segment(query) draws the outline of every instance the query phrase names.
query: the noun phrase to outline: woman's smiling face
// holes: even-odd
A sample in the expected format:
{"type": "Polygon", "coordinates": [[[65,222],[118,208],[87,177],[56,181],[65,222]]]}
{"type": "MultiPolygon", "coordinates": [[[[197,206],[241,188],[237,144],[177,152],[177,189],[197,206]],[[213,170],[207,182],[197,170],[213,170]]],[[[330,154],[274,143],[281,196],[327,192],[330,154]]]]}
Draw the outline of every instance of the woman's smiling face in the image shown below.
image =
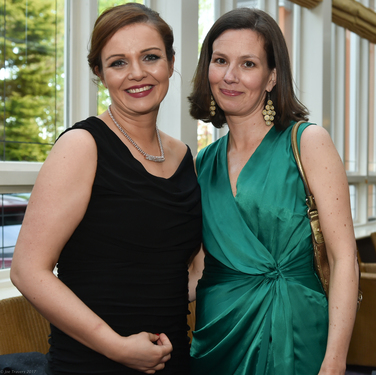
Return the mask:
{"type": "Polygon", "coordinates": [[[213,95],[217,103],[224,112],[226,116],[241,116],[245,117],[255,113],[261,115],[265,99],[266,91],[271,91],[275,84],[276,78],[275,68],[271,71],[268,66],[266,53],[263,40],[257,33],[249,29],[232,30],[230,29],[222,33],[213,43],[213,51],[211,61],[209,67],[209,81],[213,95]]]}
{"type": "Polygon", "coordinates": [[[157,111],[161,102],[167,93],[169,85],[169,79],[173,72],[173,62],[167,60],[164,42],[157,30],[152,26],[146,23],[137,23],[121,28],[112,36],[104,47],[101,54],[103,70],[100,76],[102,82],[109,91],[113,107],[118,111],[128,115],[139,115],[157,111]]]}

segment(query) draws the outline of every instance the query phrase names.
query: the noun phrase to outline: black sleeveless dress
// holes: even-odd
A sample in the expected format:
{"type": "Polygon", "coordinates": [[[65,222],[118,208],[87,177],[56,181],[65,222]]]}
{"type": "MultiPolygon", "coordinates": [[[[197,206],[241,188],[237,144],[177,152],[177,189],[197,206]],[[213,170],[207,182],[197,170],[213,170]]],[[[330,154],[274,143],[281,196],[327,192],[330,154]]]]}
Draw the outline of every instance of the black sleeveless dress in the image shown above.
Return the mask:
{"type": "MultiPolygon", "coordinates": [[[[189,149],[174,175],[166,179],[149,174],[117,136],[106,124],[96,117],[91,117],[67,130],[84,129],[91,133],[96,142],[98,153],[97,169],[90,201],[85,216],[62,251],[58,263],[58,276],[83,302],[123,337],[144,331],[154,333],[166,333],[173,345],[172,355],[164,370],[157,372],[162,375],[189,373],[189,341],[187,335],[188,276],[187,267],[188,259],[201,242],[201,210],[200,191],[194,170],[192,156],[189,149]]],[[[50,350],[47,355],[49,363],[46,370],[47,374],[141,374],[113,361],[79,343],[51,324],[50,350]]]]}

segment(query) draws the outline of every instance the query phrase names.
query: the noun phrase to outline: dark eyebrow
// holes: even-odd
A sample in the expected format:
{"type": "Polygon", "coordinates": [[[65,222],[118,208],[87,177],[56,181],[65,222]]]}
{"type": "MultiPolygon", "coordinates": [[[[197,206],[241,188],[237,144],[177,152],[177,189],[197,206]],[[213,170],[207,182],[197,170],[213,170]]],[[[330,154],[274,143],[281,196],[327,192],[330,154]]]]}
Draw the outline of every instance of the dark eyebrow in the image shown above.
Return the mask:
{"type": "MultiPolygon", "coordinates": [[[[250,55],[246,55],[240,56],[240,59],[250,59],[255,58],[259,60],[261,59],[257,56],[252,54],[250,55]]],[[[223,57],[227,58],[227,56],[226,54],[219,51],[213,51],[212,55],[215,55],[219,57],[223,57]]]]}
{"type": "MultiPolygon", "coordinates": [[[[146,49],[145,49],[140,52],[143,53],[148,52],[152,50],[157,50],[161,52],[163,51],[160,48],[156,47],[151,47],[146,49]]],[[[124,57],[124,54],[115,54],[110,56],[104,61],[108,61],[110,59],[115,58],[124,57]]]]}
{"type": "Polygon", "coordinates": [[[108,57],[105,61],[107,61],[111,59],[111,58],[120,57],[124,57],[124,55],[120,54],[114,54],[116,55],[112,55],[108,57]]]}
{"type": "Polygon", "coordinates": [[[160,48],[156,47],[152,47],[148,48],[144,50],[141,51],[142,53],[147,52],[153,50],[157,50],[162,52],[162,50],[160,48]]]}

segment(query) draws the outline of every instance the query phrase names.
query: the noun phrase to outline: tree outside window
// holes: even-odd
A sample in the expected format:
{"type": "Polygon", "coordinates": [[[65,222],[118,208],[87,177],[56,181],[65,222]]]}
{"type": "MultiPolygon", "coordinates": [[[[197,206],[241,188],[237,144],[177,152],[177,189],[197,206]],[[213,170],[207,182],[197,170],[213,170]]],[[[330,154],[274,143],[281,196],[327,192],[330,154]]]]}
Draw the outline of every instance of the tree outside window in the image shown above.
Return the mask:
{"type": "Polygon", "coordinates": [[[0,95],[0,161],[44,161],[50,150],[58,134],[63,130],[64,122],[63,116],[64,80],[64,0],[4,0],[0,6],[0,82],[1,86],[0,95]]]}

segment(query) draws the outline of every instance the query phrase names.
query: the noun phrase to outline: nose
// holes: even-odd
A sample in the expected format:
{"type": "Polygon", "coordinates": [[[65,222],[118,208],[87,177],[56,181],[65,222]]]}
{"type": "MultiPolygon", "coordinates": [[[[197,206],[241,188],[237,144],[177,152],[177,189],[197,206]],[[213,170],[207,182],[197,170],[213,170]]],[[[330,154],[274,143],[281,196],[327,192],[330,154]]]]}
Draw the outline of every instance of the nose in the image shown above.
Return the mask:
{"type": "Polygon", "coordinates": [[[230,64],[227,69],[224,78],[224,80],[227,84],[236,83],[238,82],[237,67],[230,64]]]}
{"type": "Polygon", "coordinates": [[[130,66],[129,75],[128,73],[128,78],[134,80],[139,81],[146,77],[147,74],[146,73],[139,62],[133,62],[130,66]]]}

